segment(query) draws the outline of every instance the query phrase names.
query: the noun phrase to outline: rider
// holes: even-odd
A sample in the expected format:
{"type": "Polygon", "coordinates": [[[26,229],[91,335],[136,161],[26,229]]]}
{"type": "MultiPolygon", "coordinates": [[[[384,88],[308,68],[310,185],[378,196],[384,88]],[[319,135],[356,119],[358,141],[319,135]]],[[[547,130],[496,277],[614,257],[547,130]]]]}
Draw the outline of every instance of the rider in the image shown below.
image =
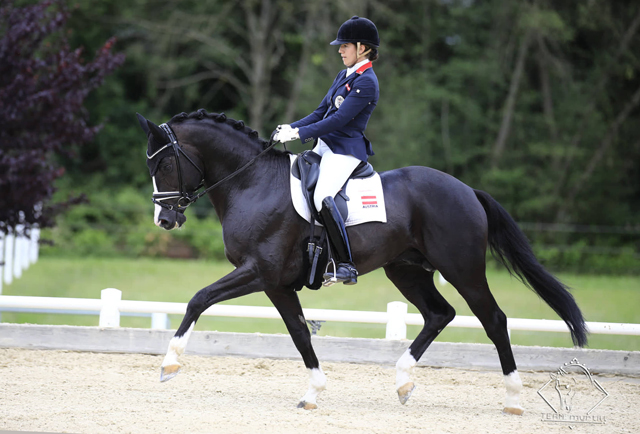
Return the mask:
{"type": "Polygon", "coordinates": [[[357,271],[353,263],[349,241],[344,222],[333,200],[353,171],[362,161],[366,162],[369,156],[374,154],[371,144],[363,133],[379,98],[378,80],[372,68],[372,62],[378,58],[379,37],[377,29],[373,22],[365,18],[355,16],[348,20],[339,28],[336,39],[329,44],[341,46],[338,50],[347,69],[343,70],[338,74],[328,92],[317,109],[308,116],[289,125],[279,125],[274,136],[274,140],[284,142],[300,139],[304,144],[318,139],[313,151],[321,156],[320,172],[314,196],[314,202],[326,228],[334,255],[338,262],[334,275],[328,273],[324,275],[326,285],[341,282],[349,285],[357,283],[357,271]]]}

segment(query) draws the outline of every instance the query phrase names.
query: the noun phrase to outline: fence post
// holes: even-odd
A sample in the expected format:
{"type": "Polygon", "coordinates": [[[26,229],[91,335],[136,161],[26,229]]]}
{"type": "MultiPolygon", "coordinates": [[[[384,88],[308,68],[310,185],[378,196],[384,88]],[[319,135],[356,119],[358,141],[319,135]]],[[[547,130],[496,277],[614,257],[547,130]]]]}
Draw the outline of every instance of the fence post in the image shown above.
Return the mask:
{"type": "Polygon", "coordinates": [[[164,313],[152,313],[151,317],[152,319],[151,328],[154,329],[160,329],[164,330],[168,329],[169,321],[168,314],[164,313]]]}
{"type": "MultiPolygon", "coordinates": [[[[2,295],[3,280],[4,264],[4,244],[5,238],[4,234],[0,231],[0,295],[2,295]]],[[[0,322],[2,322],[1,313],[0,314],[0,322]]]]}
{"type": "Polygon", "coordinates": [[[99,322],[99,327],[120,327],[120,313],[118,309],[118,305],[121,300],[122,294],[120,290],[113,288],[102,289],[101,294],[102,306],[100,311],[99,322]]]}
{"type": "Polygon", "coordinates": [[[4,234],[0,231],[0,296],[2,293],[3,282],[4,266],[4,244],[5,238],[4,234]]]}
{"type": "Polygon", "coordinates": [[[29,255],[29,260],[31,264],[35,264],[38,260],[39,254],[39,245],[40,229],[35,227],[34,226],[31,230],[30,244],[29,255]]]}
{"type": "Polygon", "coordinates": [[[24,237],[23,233],[24,229],[24,225],[16,225],[15,241],[15,245],[13,253],[13,274],[15,279],[21,278],[22,274],[23,266],[24,244],[24,237]]]}
{"type": "Polygon", "coordinates": [[[15,236],[12,234],[5,234],[5,253],[4,257],[5,261],[3,277],[6,284],[11,284],[13,280],[13,264],[14,248],[15,236]]]}
{"type": "Polygon", "coordinates": [[[22,249],[20,257],[21,266],[21,270],[24,271],[28,269],[30,265],[30,259],[29,261],[30,251],[29,253],[31,242],[30,237],[25,234],[21,237],[22,249]]]}
{"type": "Polygon", "coordinates": [[[390,302],[387,306],[388,320],[386,328],[386,339],[397,340],[406,339],[406,333],[407,329],[405,320],[408,310],[408,305],[403,302],[390,302]]]}

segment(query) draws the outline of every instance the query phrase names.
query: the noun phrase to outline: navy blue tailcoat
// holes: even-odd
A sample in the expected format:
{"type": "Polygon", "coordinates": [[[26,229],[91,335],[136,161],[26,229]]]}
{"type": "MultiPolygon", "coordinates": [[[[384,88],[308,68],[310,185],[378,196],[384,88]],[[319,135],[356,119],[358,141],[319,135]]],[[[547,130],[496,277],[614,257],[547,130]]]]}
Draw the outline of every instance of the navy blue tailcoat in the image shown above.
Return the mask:
{"type": "Polygon", "coordinates": [[[335,79],[331,87],[319,106],[314,112],[302,119],[291,124],[291,128],[299,128],[299,135],[302,142],[307,143],[320,138],[329,146],[334,153],[346,155],[352,155],[363,161],[367,161],[369,155],[374,155],[371,144],[364,134],[369,119],[378,101],[379,95],[378,81],[370,62],[362,66],[348,77],[346,77],[346,69],[341,71],[335,79]]]}

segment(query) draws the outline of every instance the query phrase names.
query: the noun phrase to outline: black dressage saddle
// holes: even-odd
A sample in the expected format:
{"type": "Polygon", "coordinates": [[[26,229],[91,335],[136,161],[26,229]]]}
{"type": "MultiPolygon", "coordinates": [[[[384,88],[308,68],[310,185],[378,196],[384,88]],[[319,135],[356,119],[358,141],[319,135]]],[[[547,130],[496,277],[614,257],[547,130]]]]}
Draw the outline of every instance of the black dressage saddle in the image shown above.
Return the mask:
{"type": "MultiPolygon", "coordinates": [[[[302,192],[306,202],[308,205],[313,217],[317,221],[322,222],[315,207],[313,198],[320,171],[319,165],[322,157],[314,152],[309,150],[300,153],[295,161],[291,170],[293,176],[301,181],[302,192]]],[[[373,166],[367,162],[361,162],[356,168],[348,179],[358,179],[372,177],[375,173],[373,166]]],[[[342,218],[346,221],[348,214],[347,202],[349,199],[345,191],[346,183],[334,199],[342,218]]]]}

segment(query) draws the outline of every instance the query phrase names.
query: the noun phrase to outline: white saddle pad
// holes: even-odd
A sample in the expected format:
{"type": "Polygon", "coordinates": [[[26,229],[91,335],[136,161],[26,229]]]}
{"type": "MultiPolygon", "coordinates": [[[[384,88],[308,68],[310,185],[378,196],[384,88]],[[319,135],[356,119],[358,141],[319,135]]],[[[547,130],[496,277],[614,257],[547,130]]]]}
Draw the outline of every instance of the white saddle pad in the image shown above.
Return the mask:
{"type": "MultiPolygon", "coordinates": [[[[345,223],[346,227],[368,222],[387,222],[385,205],[380,175],[376,172],[373,176],[363,179],[352,179],[347,183],[346,192],[347,197],[350,199],[347,203],[348,209],[348,217],[345,223]]],[[[299,215],[309,222],[311,218],[311,213],[302,193],[301,181],[290,174],[291,195],[292,201],[295,209],[299,215]]],[[[292,167],[298,155],[291,155],[291,165],[292,167]]],[[[314,224],[319,225],[318,221],[314,224]]]]}

